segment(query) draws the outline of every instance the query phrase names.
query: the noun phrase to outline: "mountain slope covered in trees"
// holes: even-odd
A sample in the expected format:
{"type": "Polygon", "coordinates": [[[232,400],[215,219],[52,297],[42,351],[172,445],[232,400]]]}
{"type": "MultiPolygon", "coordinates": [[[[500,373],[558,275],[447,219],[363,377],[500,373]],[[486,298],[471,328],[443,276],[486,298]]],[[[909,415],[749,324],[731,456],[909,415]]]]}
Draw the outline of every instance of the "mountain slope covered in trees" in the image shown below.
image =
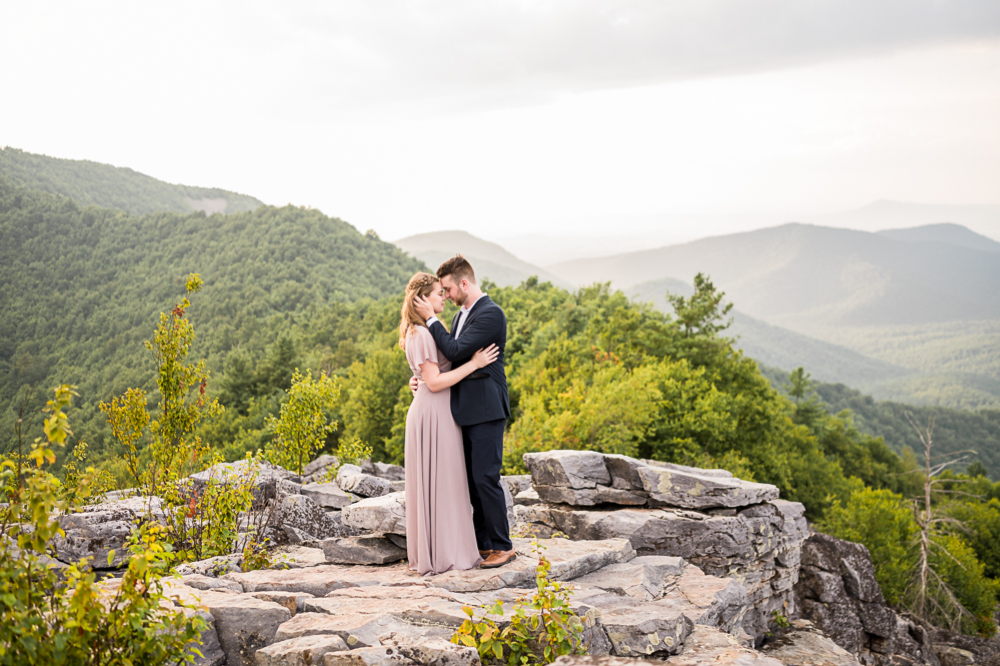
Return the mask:
{"type": "Polygon", "coordinates": [[[169,184],[128,168],[116,167],[87,160],[68,160],[30,153],[10,147],[0,149],[0,177],[7,179],[11,184],[69,197],[81,205],[93,205],[124,210],[136,214],[170,211],[185,213],[200,211],[206,212],[233,213],[252,210],[264,204],[255,198],[220,189],[169,184]]]}
{"type": "Polygon", "coordinates": [[[260,353],[286,334],[296,320],[333,303],[376,298],[399,291],[422,264],[390,244],[360,233],[347,223],[304,208],[262,206],[253,211],[224,216],[163,212],[139,216],[110,208],[83,207],[70,199],[14,186],[0,179],[0,278],[0,298],[0,406],[0,449],[9,449],[17,407],[27,385],[45,389],[62,381],[80,386],[84,417],[76,420],[78,437],[100,440],[105,427],[95,405],[133,386],[150,389],[150,359],[142,344],[150,335],[158,313],[172,306],[186,273],[199,272],[206,282],[192,310],[199,322],[195,353],[210,358],[210,367],[219,370],[226,354],[234,349],[260,353]]]}

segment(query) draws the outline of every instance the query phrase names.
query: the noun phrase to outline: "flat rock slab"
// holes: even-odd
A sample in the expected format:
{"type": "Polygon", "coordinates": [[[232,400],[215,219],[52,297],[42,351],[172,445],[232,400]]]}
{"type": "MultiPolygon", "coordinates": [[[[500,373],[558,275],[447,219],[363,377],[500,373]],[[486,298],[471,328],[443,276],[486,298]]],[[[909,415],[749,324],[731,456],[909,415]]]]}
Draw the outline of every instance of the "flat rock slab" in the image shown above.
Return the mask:
{"type": "Polygon", "coordinates": [[[629,562],[610,565],[595,572],[576,579],[576,584],[600,588],[613,593],[649,601],[660,599],[677,584],[687,565],[682,558],[662,556],[647,556],[635,558],[629,562]]]}
{"type": "Polygon", "coordinates": [[[340,509],[349,505],[359,499],[342,490],[335,481],[320,483],[310,483],[302,486],[300,493],[311,499],[320,506],[326,508],[340,509]]]}
{"type": "Polygon", "coordinates": [[[686,640],[683,652],[669,661],[679,666],[781,666],[782,662],[772,657],[763,654],[743,645],[731,634],[705,626],[696,626],[686,640]]]}
{"type": "Polygon", "coordinates": [[[266,591],[304,592],[320,598],[334,590],[350,587],[385,585],[426,585],[426,579],[415,572],[410,571],[405,563],[379,567],[369,566],[336,565],[330,564],[306,568],[287,570],[260,570],[241,573],[227,574],[226,578],[240,584],[245,592],[266,591]]]}
{"type": "Polygon", "coordinates": [[[407,587],[401,588],[380,587],[342,589],[332,592],[326,598],[306,600],[305,612],[322,613],[334,616],[361,615],[380,616],[388,614],[401,621],[422,625],[457,628],[466,618],[458,595],[442,588],[431,588],[407,587]]]}
{"type": "Polygon", "coordinates": [[[402,560],[407,557],[407,551],[382,534],[375,535],[327,539],[321,542],[322,549],[327,561],[331,563],[344,564],[386,564],[402,560]]]}
{"type": "Polygon", "coordinates": [[[313,598],[310,594],[298,592],[264,591],[247,593],[259,599],[276,603],[289,609],[293,617],[296,613],[304,611],[305,600],[313,598]]]}
{"type": "Polygon", "coordinates": [[[409,640],[396,644],[390,639],[383,641],[383,645],[394,645],[399,653],[404,657],[419,664],[432,664],[436,666],[482,666],[477,650],[466,646],[453,644],[449,640],[431,638],[414,642],[409,640]]]}
{"type": "Polygon", "coordinates": [[[368,614],[362,613],[338,615],[304,612],[298,614],[279,628],[275,637],[276,642],[303,636],[329,635],[338,636],[344,640],[352,651],[358,648],[381,646],[381,638],[392,636],[405,636],[415,639],[431,637],[448,639],[454,632],[454,627],[445,627],[434,625],[418,626],[398,619],[388,611],[378,614],[368,614]]]}
{"type": "Polygon", "coordinates": [[[649,493],[651,500],[663,505],[684,508],[701,509],[725,507],[740,507],[758,504],[779,498],[779,492],[776,486],[749,482],[734,478],[701,475],[663,467],[644,466],[638,469],[645,491],[649,493]]]}
{"type": "Polygon", "coordinates": [[[183,576],[194,575],[200,575],[206,577],[219,577],[228,573],[242,571],[241,564],[242,556],[233,554],[213,557],[193,562],[186,563],[176,567],[176,572],[183,576]]]}
{"type": "Polygon", "coordinates": [[[227,589],[236,592],[242,593],[243,591],[239,584],[228,580],[197,574],[191,574],[182,577],[183,584],[189,587],[200,590],[227,589]]]}
{"type": "Polygon", "coordinates": [[[345,526],[366,532],[389,533],[397,534],[402,536],[406,535],[405,492],[395,492],[383,496],[366,499],[344,508],[341,512],[342,521],[345,526]]]}
{"type": "Polygon", "coordinates": [[[328,563],[322,548],[292,545],[276,548],[271,554],[272,569],[290,569],[310,567],[321,565],[328,563]]]}
{"type": "Polygon", "coordinates": [[[337,635],[314,635],[295,638],[278,642],[257,651],[255,657],[257,666],[310,666],[323,664],[324,656],[330,653],[345,651],[349,649],[344,640],[337,635]]]}
{"type": "Polygon", "coordinates": [[[324,656],[323,666],[398,666],[417,663],[404,656],[394,647],[367,647],[338,653],[332,653],[324,656]]]}
{"type": "MultiPolygon", "coordinates": [[[[552,566],[550,576],[556,580],[571,580],[610,565],[630,560],[636,555],[629,542],[623,539],[612,539],[592,541],[571,541],[564,539],[537,540],[543,548],[540,552],[549,560],[552,566]]],[[[452,571],[437,575],[425,577],[431,585],[455,592],[482,592],[508,588],[530,587],[535,581],[535,568],[538,562],[531,540],[514,538],[513,543],[518,556],[513,562],[496,569],[476,569],[465,571],[452,571]]]]}

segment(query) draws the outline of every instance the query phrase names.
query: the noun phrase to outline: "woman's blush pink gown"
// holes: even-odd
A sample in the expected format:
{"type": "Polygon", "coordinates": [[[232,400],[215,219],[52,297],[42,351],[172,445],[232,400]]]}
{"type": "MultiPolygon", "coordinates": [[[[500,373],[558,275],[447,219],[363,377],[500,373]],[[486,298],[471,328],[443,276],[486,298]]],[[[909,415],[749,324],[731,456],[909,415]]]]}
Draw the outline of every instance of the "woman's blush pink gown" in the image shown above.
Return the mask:
{"type": "Polygon", "coordinates": [[[421,381],[406,418],[405,443],[405,497],[408,559],[410,569],[423,574],[434,574],[475,568],[482,561],[478,551],[473,524],[461,429],[455,422],[450,408],[450,387],[434,393],[422,380],[420,365],[427,362],[437,363],[442,373],[451,370],[451,363],[439,352],[429,331],[424,326],[416,326],[406,340],[406,356],[412,372],[421,381]]]}

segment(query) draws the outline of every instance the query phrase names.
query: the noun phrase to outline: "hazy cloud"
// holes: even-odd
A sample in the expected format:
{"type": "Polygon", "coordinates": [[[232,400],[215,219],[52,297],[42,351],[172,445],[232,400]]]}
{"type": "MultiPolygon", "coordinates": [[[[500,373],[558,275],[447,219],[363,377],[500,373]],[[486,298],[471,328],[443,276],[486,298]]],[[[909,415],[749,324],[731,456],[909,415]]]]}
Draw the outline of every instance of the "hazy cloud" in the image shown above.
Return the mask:
{"type": "Polygon", "coordinates": [[[806,65],[825,60],[859,57],[896,49],[958,41],[995,40],[1000,36],[1000,3],[995,0],[815,0],[693,0],[685,2],[646,0],[589,2],[566,0],[539,2],[440,0],[419,2],[316,3],[297,5],[284,17],[286,36],[302,58],[319,59],[330,76],[320,85],[341,102],[477,94],[490,95],[544,95],[647,84],[694,77],[726,75],[806,65]]]}

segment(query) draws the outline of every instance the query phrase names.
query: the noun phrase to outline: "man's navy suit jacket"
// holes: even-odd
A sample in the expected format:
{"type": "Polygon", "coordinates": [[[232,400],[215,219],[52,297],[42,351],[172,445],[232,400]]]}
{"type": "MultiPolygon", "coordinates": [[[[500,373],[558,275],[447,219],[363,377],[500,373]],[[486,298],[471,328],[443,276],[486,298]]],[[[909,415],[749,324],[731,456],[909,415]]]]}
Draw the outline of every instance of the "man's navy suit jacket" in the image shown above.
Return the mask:
{"type": "MultiPolygon", "coordinates": [[[[459,426],[468,426],[503,419],[510,419],[510,410],[504,364],[504,356],[506,340],[506,317],[501,308],[484,295],[474,305],[467,315],[457,339],[438,321],[433,322],[429,329],[441,353],[452,362],[454,369],[469,361],[475,352],[492,344],[496,344],[500,353],[494,362],[470,375],[451,388],[451,406],[453,417],[459,426]]],[[[454,332],[459,315],[457,313],[451,327],[454,332]]]]}

